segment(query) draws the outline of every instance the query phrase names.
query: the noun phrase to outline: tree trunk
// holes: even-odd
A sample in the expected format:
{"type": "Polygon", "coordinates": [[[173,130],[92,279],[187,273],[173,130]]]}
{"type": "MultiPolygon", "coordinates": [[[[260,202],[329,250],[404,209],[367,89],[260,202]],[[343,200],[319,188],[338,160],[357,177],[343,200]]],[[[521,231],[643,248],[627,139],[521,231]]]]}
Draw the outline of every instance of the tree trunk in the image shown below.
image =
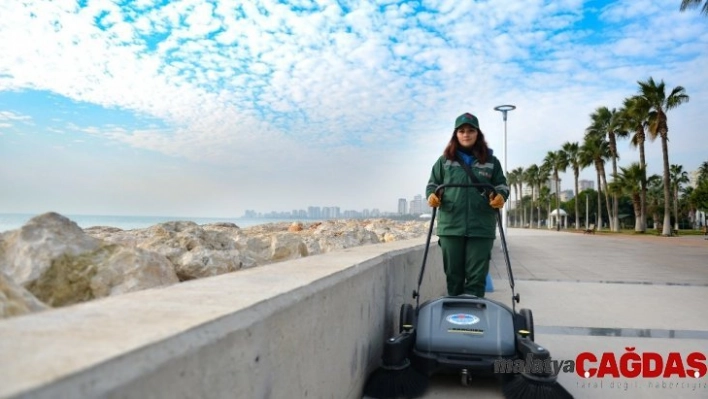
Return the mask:
{"type": "Polygon", "coordinates": [[[636,133],[638,137],[638,143],[640,154],[640,165],[642,169],[641,191],[640,196],[641,213],[640,217],[641,221],[641,232],[645,233],[647,229],[647,208],[646,204],[647,188],[646,163],[645,157],[644,136],[644,131],[643,126],[639,126],[636,133]]]}
{"type": "MultiPolygon", "coordinates": [[[[619,232],[618,205],[618,196],[615,192],[612,195],[612,213],[608,215],[611,220],[611,225],[612,231],[619,232]]],[[[609,135],[610,147],[612,154],[612,164],[613,170],[612,174],[613,182],[617,180],[617,156],[616,139],[615,135],[612,131],[609,135]]],[[[609,195],[608,200],[609,202],[609,195]]]]}
{"type": "Polygon", "coordinates": [[[541,184],[539,183],[537,187],[538,189],[538,202],[539,202],[537,206],[537,215],[538,217],[537,224],[538,222],[537,226],[540,230],[541,226],[541,219],[540,204],[540,198],[541,184]]]}
{"type": "Polygon", "coordinates": [[[521,225],[523,228],[525,221],[525,214],[523,206],[523,184],[520,180],[519,182],[519,186],[520,198],[519,202],[521,209],[521,218],[520,216],[521,221],[521,225]]]}
{"type": "Polygon", "coordinates": [[[641,197],[639,193],[632,193],[632,201],[634,210],[635,218],[635,232],[641,232],[642,225],[641,216],[641,197]]]}
{"type": "Polygon", "coordinates": [[[578,183],[579,177],[579,170],[578,168],[574,168],[574,172],[575,198],[575,224],[576,230],[580,230],[579,215],[579,181],[578,183]]]}
{"type": "Polygon", "coordinates": [[[560,210],[560,206],[559,179],[558,172],[556,169],[555,174],[555,178],[556,204],[556,224],[557,230],[560,230],[560,223],[561,219],[560,210]]]}
{"type": "Polygon", "coordinates": [[[518,184],[514,184],[515,197],[514,216],[514,226],[518,228],[519,220],[518,222],[519,206],[519,193],[518,184]]]}
{"type": "Polygon", "coordinates": [[[667,130],[662,132],[661,133],[664,170],[663,176],[664,190],[664,218],[662,234],[664,236],[671,236],[670,211],[670,188],[669,167],[667,130]]]}
{"type": "Polygon", "coordinates": [[[534,186],[531,182],[530,186],[531,190],[531,205],[529,215],[529,226],[530,228],[533,227],[533,204],[535,203],[535,199],[534,186]]]}
{"type": "Polygon", "coordinates": [[[602,229],[602,225],[601,204],[602,204],[601,197],[601,181],[600,166],[596,161],[596,169],[598,186],[597,195],[597,209],[596,224],[596,228],[598,231],[602,229]]]}
{"type": "Polygon", "coordinates": [[[608,221],[609,227],[611,231],[615,231],[614,222],[611,211],[610,202],[610,196],[607,183],[605,170],[604,169],[604,165],[601,164],[601,169],[603,184],[603,190],[605,193],[606,201],[605,201],[608,214],[608,221]]]}
{"type": "Polygon", "coordinates": [[[675,222],[674,229],[678,231],[679,229],[678,208],[678,182],[677,185],[674,189],[674,196],[673,200],[674,206],[674,214],[675,222]]]}

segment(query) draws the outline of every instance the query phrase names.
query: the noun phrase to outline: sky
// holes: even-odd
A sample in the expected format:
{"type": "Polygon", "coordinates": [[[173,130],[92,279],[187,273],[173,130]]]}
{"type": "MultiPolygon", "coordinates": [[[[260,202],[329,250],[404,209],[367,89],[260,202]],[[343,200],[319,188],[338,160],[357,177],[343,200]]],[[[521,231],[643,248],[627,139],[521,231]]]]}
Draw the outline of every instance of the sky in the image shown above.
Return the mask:
{"type": "MultiPolygon", "coordinates": [[[[478,116],[488,143],[508,170],[542,162],[547,152],[557,150],[567,141],[581,141],[596,107],[621,108],[622,100],[637,93],[639,80],[665,81],[668,89],[683,85],[691,101],[669,112],[669,161],[691,172],[708,159],[708,74],[708,20],[697,9],[679,12],[680,0],[612,1],[587,0],[389,1],[86,0],[0,1],[0,213],[41,213],[51,211],[67,214],[239,217],[248,209],[259,212],[288,211],[315,206],[338,206],[343,210],[376,209],[395,212],[398,199],[423,194],[433,165],[450,139],[456,117],[468,111],[478,116]],[[514,104],[506,124],[506,161],[503,118],[495,105],[514,104]]],[[[648,172],[660,174],[663,169],[659,139],[647,145],[648,172]]],[[[638,152],[623,141],[619,146],[621,167],[638,160],[638,152]]],[[[573,188],[572,174],[562,174],[562,189],[573,188]]],[[[580,178],[595,180],[594,170],[585,169],[580,178]]]]}

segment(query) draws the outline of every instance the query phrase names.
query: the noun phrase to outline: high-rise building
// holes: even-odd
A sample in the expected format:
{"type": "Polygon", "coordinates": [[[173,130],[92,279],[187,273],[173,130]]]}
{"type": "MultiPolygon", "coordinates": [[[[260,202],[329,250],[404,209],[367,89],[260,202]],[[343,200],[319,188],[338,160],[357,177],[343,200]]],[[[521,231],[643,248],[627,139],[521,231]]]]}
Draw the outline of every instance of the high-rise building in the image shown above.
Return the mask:
{"type": "Polygon", "coordinates": [[[422,195],[416,195],[410,203],[410,214],[413,215],[420,215],[424,213],[423,203],[423,199],[422,195]]]}
{"type": "Polygon", "coordinates": [[[338,207],[323,207],[321,213],[321,217],[324,219],[335,219],[340,218],[340,208],[338,207]]]}
{"type": "Polygon", "coordinates": [[[581,191],[581,192],[588,189],[593,189],[594,191],[594,181],[590,180],[579,180],[578,185],[579,183],[579,191],[581,191]]]}
{"type": "Polygon", "coordinates": [[[565,190],[561,191],[559,196],[561,201],[564,202],[565,202],[573,198],[574,196],[574,191],[572,190],[565,190]]]}
{"type": "Polygon", "coordinates": [[[311,219],[321,219],[321,209],[320,207],[310,206],[308,209],[307,213],[307,217],[311,219]]]}
{"type": "Polygon", "coordinates": [[[399,198],[398,203],[398,213],[399,215],[403,215],[407,214],[408,208],[407,200],[404,198],[399,198]]]}
{"type": "Polygon", "coordinates": [[[698,180],[700,175],[700,170],[697,169],[689,173],[689,185],[694,188],[696,188],[698,184],[698,180]]]}

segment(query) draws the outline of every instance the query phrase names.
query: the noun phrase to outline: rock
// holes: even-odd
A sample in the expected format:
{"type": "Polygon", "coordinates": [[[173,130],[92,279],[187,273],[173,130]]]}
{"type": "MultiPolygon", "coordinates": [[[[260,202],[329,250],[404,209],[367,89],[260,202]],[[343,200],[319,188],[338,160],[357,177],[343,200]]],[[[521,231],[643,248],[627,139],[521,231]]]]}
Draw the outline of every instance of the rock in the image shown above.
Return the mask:
{"type": "Polygon", "coordinates": [[[56,213],[48,213],[34,218],[21,228],[0,234],[0,270],[7,275],[0,280],[0,310],[6,315],[65,305],[128,292],[173,284],[182,281],[212,276],[275,262],[315,255],[351,247],[409,239],[427,235],[429,221],[414,221],[402,222],[385,219],[347,220],[331,220],[309,223],[295,222],[271,223],[244,228],[232,223],[214,223],[201,225],[188,221],[177,221],[162,223],[143,229],[124,230],[107,226],[96,226],[83,230],[70,220],[56,213]]]}
{"type": "Polygon", "coordinates": [[[162,223],[147,229],[147,238],[137,243],[137,247],[164,255],[174,266],[175,270],[181,281],[212,276],[239,270],[242,266],[240,253],[231,234],[216,226],[206,229],[193,222],[179,222],[162,223]]]}
{"type": "Polygon", "coordinates": [[[179,282],[173,267],[167,259],[155,253],[110,243],[86,234],[72,221],[56,213],[48,213],[33,218],[20,229],[4,234],[0,249],[0,271],[6,272],[11,279],[49,306],[62,306],[120,293],[169,285],[179,282]]]}
{"type": "Polygon", "coordinates": [[[21,315],[44,310],[49,308],[35,297],[28,291],[14,282],[4,273],[0,272],[0,319],[21,315]]]}
{"type": "Polygon", "coordinates": [[[303,224],[298,222],[294,222],[289,226],[288,231],[291,232],[298,232],[303,230],[303,224]]]}
{"type": "Polygon", "coordinates": [[[132,248],[116,245],[110,255],[101,262],[97,272],[89,284],[94,297],[110,296],[151,288],[168,286],[178,283],[179,279],[172,264],[163,256],[157,253],[138,248],[132,248]]]}
{"type": "Polygon", "coordinates": [[[22,286],[38,279],[50,268],[52,261],[62,256],[72,257],[97,250],[101,245],[101,241],[86,234],[76,223],[61,215],[51,212],[34,217],[19,229],[4,234],[0,256],[0,271],[6,272],[13,281],[22,286]]]}
{"type": "Polygon", "coordinates": [[[276,262],[308,256],[308,250],[306,245],[301,238],[295,235],[287,233],[281,233],[273,236],[271,242],[269,258],[271,262],[276,262]]]}

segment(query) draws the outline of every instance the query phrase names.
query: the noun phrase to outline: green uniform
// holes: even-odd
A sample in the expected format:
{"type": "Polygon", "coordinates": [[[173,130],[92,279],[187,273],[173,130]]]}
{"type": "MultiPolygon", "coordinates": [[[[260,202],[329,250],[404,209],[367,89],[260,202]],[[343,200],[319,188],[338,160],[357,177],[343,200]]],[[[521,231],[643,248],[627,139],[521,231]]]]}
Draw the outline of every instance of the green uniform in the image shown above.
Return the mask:
{"type": "MultiPolygon", "coordinates": [[[[486,277],[489,270],[490,254],[496,234],[496,218],[497,210],[490,206],[488,196],[480,194],[477,188],[445,188],[438,211],[437,232],[442,250],[447,280],[448,295],[469,294],[484,298],[486,277]]],[[[464,168],[456,161],[452,161],[441,156],[433,166],[426,192],[426,198],[441,184],[468,184],[472,183],[464,168]]],[[[490,153],[487,163],[482,164],[475,160],[470,167],[480,183],[490,183],[505,200],[509,197],[509,190],[499,160],[490,153]]]]}

